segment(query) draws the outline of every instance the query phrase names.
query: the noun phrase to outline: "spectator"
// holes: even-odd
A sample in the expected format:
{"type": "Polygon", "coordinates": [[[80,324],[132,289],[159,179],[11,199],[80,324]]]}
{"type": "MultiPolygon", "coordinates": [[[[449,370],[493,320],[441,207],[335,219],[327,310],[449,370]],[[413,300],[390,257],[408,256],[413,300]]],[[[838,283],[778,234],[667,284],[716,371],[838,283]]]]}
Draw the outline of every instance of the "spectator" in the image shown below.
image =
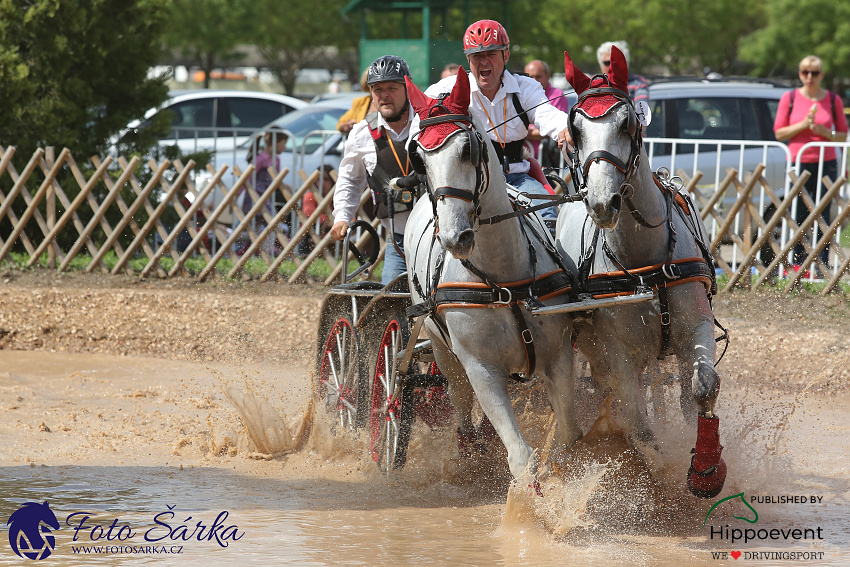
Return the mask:
{"type": "MultiPolygon", "coordinates": [[[[810,142],[842,142],[846,140],[848,128],[840,96],[822,88],[823,66],[821,59],[815,56],[806,56],[799,64],[799,76],[802,87],[782,94],[777,111],[774,126],[775,138],[780,141],[787,141],[792,157],[796,159],[802,146],[810,142]]],[[[826,187],[821,184],[821,191],[817,191],[820,154],[821,148],[814,146],[804,150],[799,159],[802,170],[810,171],[811,175],[805,186],[814,202],[818,202],[826,191],[826,187]]],[[[834,181],[838,177],[837,154],[834,147],[825,147],[823,155],[823,174],[834,181]]],[[[809,214],[808,208],[798,198],[795,221],[800,225],[809,214]]],[[[795,247],[792,263],[799,266],[805,258],[804,249],[799,243],[795,247]]],[[[829,247],[825,247],[820,256],[824,264],[828,264],[829,247]]],[[[830,210],[828,206],[821,214],[828,226],[830,222],[830,210]]],[[[818,230],[817,239],[821,236],[818,230]]]]}
{"type": "Polygon", "coordinates": [[[650,103],[648,86],[645,78],[631,72],[630,57],[630,53],[627,42],[623,41],[606,42],[599,46],[597,50],[597,59],[601,68],[601,72],[607,74],[610,66],[611,45],[615,45],[623,54],[629,67],[628,87],[630,96],[635,105],[642,100],[648,104],[650,103]]]}
{"type": "Polygon", "coordinates": [[[441,75],[441,79],[451,76],[456,75],[460,67],[458,63],[449,63],[443,68],[441,75]]]}
{"type": "MultiPolygon", "coordinates": [[[[285,148],[288,141],[288,135],[280,129],[272,127],[260,137],[256,138],[246,157],[247,163],[254,163],[255,171],[253,178],[254,189],[259,196],[265,194],[274,179],[267,169],[273,166],[276,171],[280,171],[280,160],[279,155],[285,148]],[[259,146],[262,139],[262,148],[259,146]]],[[[244,188],[240,194],[242,201],[242,211],[247,214],[253,206],[250,196],[244,188]]],[[[271,196],[266,202],[265,206],[269,214],[275,214],[276,211],[272,201],[277,199],[278,203],[284,203],[283,193],[278,196],[271,196]]],[[[275,238],[269,238],[263,245],[264,250],[271,255],[274,251],[275,238]]],[[[260,231],[266,226],[266,222],[261,213],[255,217],[256,224],[255,228],[260,231]]],[[[282,225],[283,231],[288,234],[288,225],[282,225]]],[[[242,253],[247,247],[247,243],[241,250],[242,253]]],[[[240,253],[239,248],[236,253],[240,253]]]]}
{"type": "Polygon", "coordinates": [[[361,74],[360,83],[361,90],[367,93],[364,96],[353,99],[351,108],[342,115],[337,124],[337,128],[342,134],[346,135],[351,131],[355,124],[364,119],[366,115],[376,110],[372,101],[372,96],[366,83],[368,69],[361,74]]]}
{"type": "MultiPolygon", "coordinates": [[[[329,174],[335,170],[332,165],[326,164],[318,169],[320,172],[320,178],[317,184],[303,196],[301,208],[304,214],[308,218],[315,212],[319,202],[327,196],[334,186],[334,179],[329,174]]],[[[319,236],[324,236],[329,232],[331,227],[330,218],[327,212],[332,212],[332,205],[328,210],[319,216],[319,236]]],[[[303,257],[307,255],[313,250],[314,246],[313,241],[308,234],[299,244],[299,254],[303,257]]]]}
{"type": "Polygon", "coordinates": [[[341,92],[341,83],[339,79],[334,78],[328,85],[328,93],[333,94],[337,94],[341,92]]]}
{"type": "MultiPolygon", "coordinates": [[[[540,60],[534,60],[525,65],[525,72],[530,77],[538,81],[543,88],[546,96],[554,107],[566,113],[569,113],[569,103],[562,90],[550,85],[550,70],[548,64],[540,60]]],[[[528,138],[533,149],[533,153],[544,167],[557,167],[560,162],[560,156],[557,145],[551,138],[542,136],[534,124],[529,124],[528,131],[528,138]],[[542,140],[543,151],[540,150],[542,140]]]]}

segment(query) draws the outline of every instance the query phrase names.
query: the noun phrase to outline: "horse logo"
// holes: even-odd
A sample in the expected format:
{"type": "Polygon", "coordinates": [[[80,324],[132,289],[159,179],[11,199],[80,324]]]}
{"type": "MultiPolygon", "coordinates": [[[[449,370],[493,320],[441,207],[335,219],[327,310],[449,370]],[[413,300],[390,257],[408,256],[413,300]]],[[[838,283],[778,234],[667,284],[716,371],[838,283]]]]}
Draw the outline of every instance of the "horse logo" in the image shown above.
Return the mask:
{"type": "Polygon", "coordinates": [[[11,514],[7,523],[9,527],[9,539],[12,549],[18,556],[36,560],[40,560],[50,556],[55,546],[55,538],[51,533],[51,528],[55,530],[59,529],[60,525],[53,511],[49,509],[48,502],[43,503],[27,502],[20,508],[11,514]]]}

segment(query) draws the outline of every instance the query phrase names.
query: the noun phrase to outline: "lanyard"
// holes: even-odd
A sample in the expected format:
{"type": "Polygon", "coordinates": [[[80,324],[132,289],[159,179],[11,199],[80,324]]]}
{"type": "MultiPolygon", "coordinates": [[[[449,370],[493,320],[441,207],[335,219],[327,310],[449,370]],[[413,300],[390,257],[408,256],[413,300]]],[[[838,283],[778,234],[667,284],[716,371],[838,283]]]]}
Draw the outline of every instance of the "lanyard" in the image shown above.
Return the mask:
{"type": "MultiPolygon", "coordinates": [[[[485,104],[481,97],[480,93],[476,91],[476,95],[478,98],[482,108],[488,121],[496,135],[497,140],[504,150],[506,143],[498,133],[496,126],[490,117],[485,104]]],[[[505,141],[507,137],[507,97],[503,98],[504,108],[504,121],[502,124],[504,127],[503,132],[505,141]]]]}
{"type": "Polygon", "coordinates": [[[409,155],[406,156],[406,165],[402,167],[401,161],[396,151],[393,141],[390,137],[385,128],[384,133],[387,137],[391,149],[397,163],[404,176],[407,176],[409,171],[409,155]]]}

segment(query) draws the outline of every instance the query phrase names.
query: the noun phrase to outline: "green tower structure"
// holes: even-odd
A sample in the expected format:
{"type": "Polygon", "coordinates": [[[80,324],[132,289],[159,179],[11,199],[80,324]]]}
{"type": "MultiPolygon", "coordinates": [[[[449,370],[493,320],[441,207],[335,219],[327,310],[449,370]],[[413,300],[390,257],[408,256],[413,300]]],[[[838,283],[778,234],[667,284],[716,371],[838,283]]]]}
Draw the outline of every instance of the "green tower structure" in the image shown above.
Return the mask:
{"type": "Polygon", "coordinates": [[[509,29],[509,0],[351,0],[342,10],[343,16],[360,15],[361,36],[359,42],[359,55],[361,72],[373,61],[382,55],[394,55],[402,57],[409,64],[413,80],[420,88],[424,88],[439,79],[443,67],[450,62],[468,66],[462,52],[462,34],[471,23],[480,19],[497,19],[509,29]],[[400,37],[392,39],[381,39],[369,37],[375,33],[369,29],[368,15],[372,13],[388,13],[400,14],[400,37]],[[487,14],[473,19],[473,10],[477,14],[482,13],[481,7],[486,7],[487,14]],[[415,25],[421,21],[421,31],[416,32],[415,25]]]}

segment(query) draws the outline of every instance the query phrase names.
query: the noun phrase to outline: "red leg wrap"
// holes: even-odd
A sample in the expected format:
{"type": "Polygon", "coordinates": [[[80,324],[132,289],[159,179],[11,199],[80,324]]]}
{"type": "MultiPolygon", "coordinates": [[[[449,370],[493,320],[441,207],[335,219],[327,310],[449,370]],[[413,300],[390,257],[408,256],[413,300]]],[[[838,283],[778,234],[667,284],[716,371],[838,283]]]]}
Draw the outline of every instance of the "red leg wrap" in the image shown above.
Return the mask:
{"type": "Polygon", "coordinates": [[[726,477],[726,465],[721,456],[722,448],[720,444],[718,431],[719,421],[718,417],[706,418],[699,416],[698,421],[697,440],[688,475],[688,487],[694,495],[703,498],[712,498],[721,492],[726,477]]]}

